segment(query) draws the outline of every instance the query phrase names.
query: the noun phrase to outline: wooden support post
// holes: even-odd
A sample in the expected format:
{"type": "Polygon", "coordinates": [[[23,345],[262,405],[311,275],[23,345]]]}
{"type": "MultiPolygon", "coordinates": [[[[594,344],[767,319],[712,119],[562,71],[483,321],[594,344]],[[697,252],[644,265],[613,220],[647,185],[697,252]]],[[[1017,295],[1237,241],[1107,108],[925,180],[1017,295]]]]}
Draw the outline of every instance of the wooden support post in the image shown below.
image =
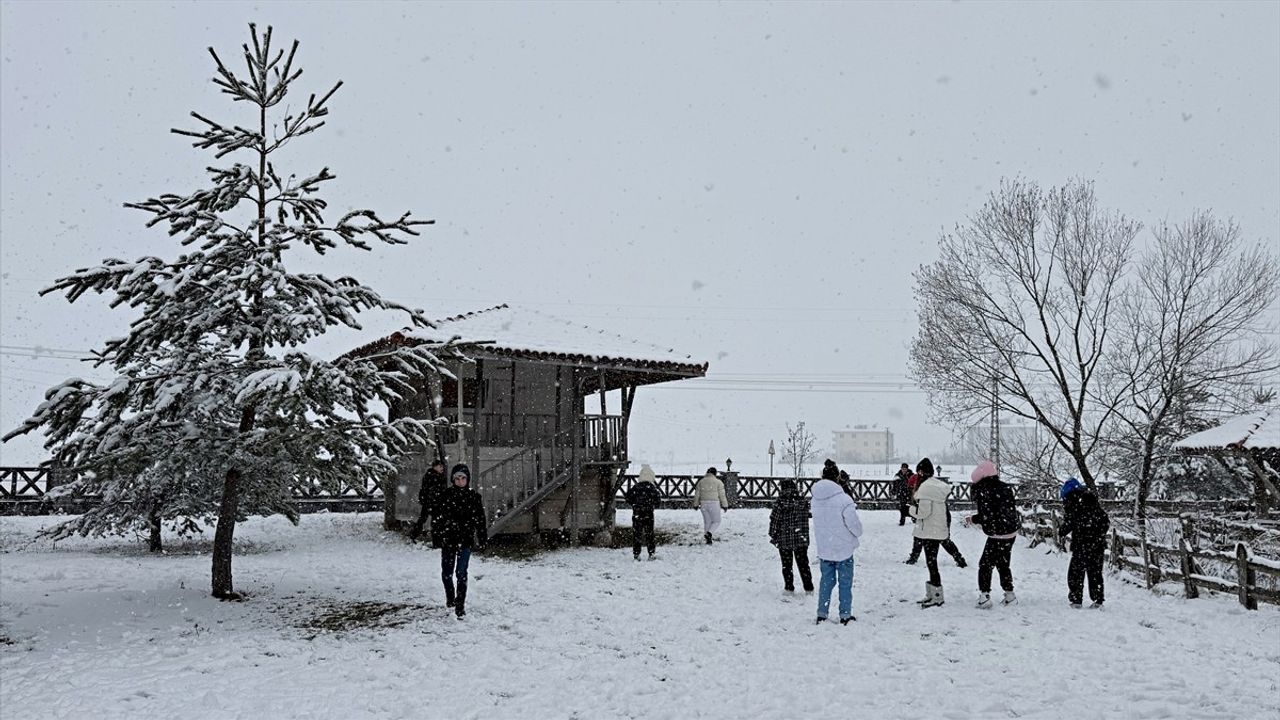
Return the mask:
{"type": "Polygon", "coordinates": [[[1254,570],[1249,567],[1250,553],[1246,545],[1241,542],[1236,545],[1236,559],[1238,578],[1238,595],[1240,603],[1248,610],[1257,610],[1257,600],[1251,592],[1256,582],[1256,575],[1254,570]]]}
{"type": "Polygon", "coordinates": [[[1198,589],[1192,576],[1198,572],[1193,555],[1196,538],[1195,524],[1192,516],[1188,513],[1181,516],[1181,527],[1182,537],[1179,545],[1181,566],[1181,573],[1183,577],[1184,594],[1187,599],[1193,599],[1198,598],[1198,589]]]}
{"type": "Polygon", "coordinates": [[[1120,539],[1118,531],[1114,527],[1111,531],[1110,541],[1111,557],[1111,562],[1114,569],[1122,569],[1123,545],[1120,539]]]}
{"type": "MultiPolygon", "coordinates": [[[[482,469],[480,465],[480,446],[482,441],[481,412],[484,398],[483,385],[483,360],[477,359],[475,363],[475,377],[476,389],[475,406],[473,412],[473,426],[472,430],[473,444],[471,448],[471,487],[478,492],[483,493],[483,489],[478,484],[482,469]]],[[[465,405],[465,401],[462,397],[463,393],[463,388],[460,380],[459,384],[460,406],[465,405]]]]}

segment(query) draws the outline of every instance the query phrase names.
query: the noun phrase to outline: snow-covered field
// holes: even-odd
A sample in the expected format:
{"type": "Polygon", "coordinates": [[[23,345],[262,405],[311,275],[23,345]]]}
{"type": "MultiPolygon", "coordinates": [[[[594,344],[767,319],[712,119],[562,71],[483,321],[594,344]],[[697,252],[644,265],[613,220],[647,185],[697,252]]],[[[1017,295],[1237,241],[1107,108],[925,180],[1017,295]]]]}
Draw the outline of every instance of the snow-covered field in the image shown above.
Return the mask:
{"type": "Polygon", "coordinates": [[[0,518],[0,718],[22,718],[734,718],[856,717],[861,718],[1259,718],[1280,716],[1280,610],[1245,611],[1229,597],[1190,601],[1149,592],[1108,575],[1108,606],[1104,611],[1070,610],[1065,599],[1066,558],[1018,545],[1013,560],[1020,605],[984,611],[972,607],[981,536],[958,527],[956,539],[972,564],[964,571],[941,559],[948,603],[937,609],[918,609],[926,569],[901,563],[909,547],[909,529],[896,526],[896,512],[863,512],[867,532],[856,558],[853,625],[814,625],[814,597],[783,594],[775,553],[766,538],[767,510],[737,510],[726,514],[722,542],[705,547],[694,510],[658,513],[658,529],[677,533],[675,544],[659,547],[657,562],[633,562],[629,550],[576,549],[548,552],[529,560],[474,558],[468,618],[459,622],[442,606],[437,553],[380,531],[376,515],[312,515],[295,528],[279,518],[250,521],[238,530],[236,587],[251,594],[244,603],[221,603],[208,598],[208,543],[173,544],[173,555],[153,558],[128,540],[32,540],[47,518],[0,518]],[[361,627],[342,629],[355,614],[366,618],[361,627]]]}

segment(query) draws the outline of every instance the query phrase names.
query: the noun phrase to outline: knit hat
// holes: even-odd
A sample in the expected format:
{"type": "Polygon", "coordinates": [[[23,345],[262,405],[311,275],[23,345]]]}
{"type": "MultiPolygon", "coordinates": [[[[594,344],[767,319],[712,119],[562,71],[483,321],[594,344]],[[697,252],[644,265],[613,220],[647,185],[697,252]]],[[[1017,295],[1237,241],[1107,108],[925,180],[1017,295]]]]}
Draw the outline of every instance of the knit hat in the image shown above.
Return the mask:
{"type": "Polygon", "coordinates": [[[922,479],[934,476],[934,466],[929,458],[924,458],[916,465],[916,472],[922,479]]]}
{"type": "Polygon", "coordinates": [[[461,473],[466,476],[468,486],[471,482],[471,473],[468,466],[460,463],[453,467],[449,477],[450,477],[451,482],[453,477],[461,473]]]}
{"type": "Polygon", "coordinates": [[[839,472],[838,468],[834,462],[828,460],[821,473],[821,478],[827,480],[836,480],[839,476],[839,472]]]}
{"type": "Polygon", "coordinates": [[[1077,478],[1069,478],[1063,485],[1060,491],[1060,498],[1064,500],[1071,493],[1084,487],[1082,483],[1077,478]]]}
{"type": "Polygon", "coordinates": [[[994,463],[989,460],[982,460],[977,466],[971,474],[971,482],[976,483],[985,478],[999,475],[997,469],[994,463]]]}

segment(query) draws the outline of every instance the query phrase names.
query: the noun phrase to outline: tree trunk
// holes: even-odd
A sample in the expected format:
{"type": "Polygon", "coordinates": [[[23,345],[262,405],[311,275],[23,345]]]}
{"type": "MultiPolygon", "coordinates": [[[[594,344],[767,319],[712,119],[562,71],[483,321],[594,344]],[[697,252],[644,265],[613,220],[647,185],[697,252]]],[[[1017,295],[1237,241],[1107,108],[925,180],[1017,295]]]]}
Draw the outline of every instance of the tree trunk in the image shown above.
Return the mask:
{"type": "Polygon", "coordinates": [[[214,542],[212,564],[212,593],[214,597],[226,600],[238,600],[242,597],[233,591],[232,570],[232,556],[233,538],[238,508],[241,476],[239,470],[233,468],[227,471],[219,510],[214,542]]]}
{"type": "Polygon", "coordinates": [[[148,550],[153,553],[162,553],[161,522],[158,512],[158,504],[151,507],[148,517],[149,535],[148,550]]]}

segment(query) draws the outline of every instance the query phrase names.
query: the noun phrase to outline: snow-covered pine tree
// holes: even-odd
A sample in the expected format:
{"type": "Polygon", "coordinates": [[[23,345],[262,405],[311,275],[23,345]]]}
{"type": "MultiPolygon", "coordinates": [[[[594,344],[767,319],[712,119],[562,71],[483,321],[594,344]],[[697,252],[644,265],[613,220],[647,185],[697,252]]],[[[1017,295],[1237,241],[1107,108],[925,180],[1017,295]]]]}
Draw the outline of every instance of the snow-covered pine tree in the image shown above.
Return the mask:
{"type": "Polygon", "coordinates": [[[180,530],[216,516],[212,574],[212,595],[233,600],[232,543],[236,522],[252,514],[282,513],[297,522],[290,485],[300,480],[335,487],[344,482],[382,481],[394,471],[393,459],[432,442],[431,423],[409,418],[388,421],[376,408],[409,395],[425,373],[448,373],[440,359],[453,348],[423,345],[362,357],[322,358],[306,352],[302,346],[335,325],[358,329],[357,313],[373,309],[405,312],[413,326],[430,326],[422,312],[388,301],[353,278],[289,272],[284,261],[292,250],[323,254],[342,245],[370,251],[372,241],[399,246],[432,221],[411,219],[409,212],[389,221],[369,210],[350,211],[327,223],[320,185],[334,178],[327,168],[301,178],[278,170],[271,158],[281,147],[322,127],[338,83],[321,96],[310,95],[300,109],[272,116],[303,71],[294,67],[297,41],[286,52],[272,49],[272,31],[250,26],[252,45],[242,46],[247,76],[236,75],[210,47],[216,70],[214,81],[222,92],[253,110],[252,122],[219,122],[193,112],[200,129],[172,131],[195,139],[194,147],[245,160],[207,169],[211,184],[186,194],[167,194],[127,206],[151,214],[147,226],[163,225],[186,249],[174,260],[146,256],[131,263],[113,258],[60,279],[42,293],[63,292],[72,303],[88,292],[113,295],[112,306],[126,305],[140,312],[126,337],[106,341],[94,365],[113,369],[118,378],[103,386],[74,378],[50,389],[33,416],[4,439],[44,427],[53,463],[81,470],[80,490],[102,495],[103,503],[57,532],[100,533],[170,521],[180,530]]]}

